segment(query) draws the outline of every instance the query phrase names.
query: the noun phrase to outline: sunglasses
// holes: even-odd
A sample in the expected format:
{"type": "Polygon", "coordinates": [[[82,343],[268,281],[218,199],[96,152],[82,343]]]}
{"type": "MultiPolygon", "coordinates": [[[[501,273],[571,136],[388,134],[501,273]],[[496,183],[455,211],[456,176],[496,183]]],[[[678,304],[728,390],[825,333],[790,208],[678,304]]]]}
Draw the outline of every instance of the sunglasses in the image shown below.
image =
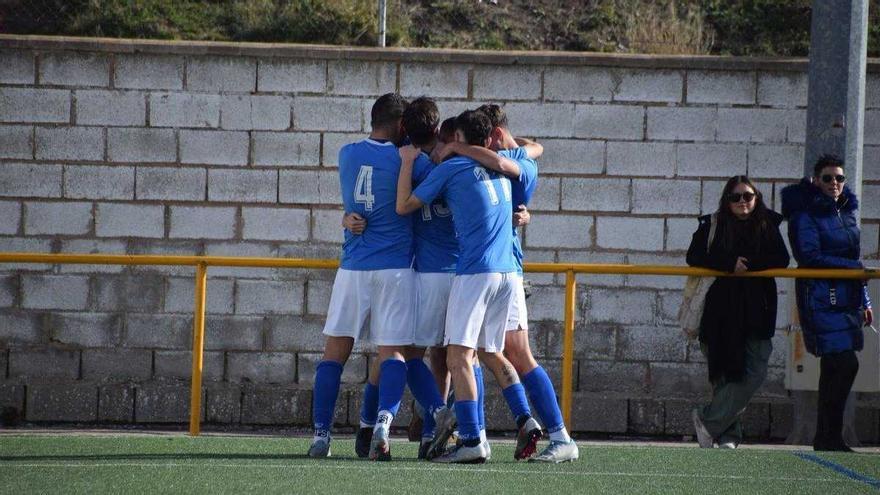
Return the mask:
{"type": "Polygon", "coordinates": [[[843,175],[837,175],[825,174],[821,176],[821,178],[822,182],[827,183],[831,183],[833,179],[834,181],[835,179],[837,183],[843,183],[846,181],[846,177],[843,175]]]}
{"type": "Polygon", "coordinates": [[[752,201],[756,196],[756,194],[751,192],[746,192],[742,193],[729,193],[727,196],[728,201],[731,203],[737,203],[742,200],[748,203],[752,201]]]}

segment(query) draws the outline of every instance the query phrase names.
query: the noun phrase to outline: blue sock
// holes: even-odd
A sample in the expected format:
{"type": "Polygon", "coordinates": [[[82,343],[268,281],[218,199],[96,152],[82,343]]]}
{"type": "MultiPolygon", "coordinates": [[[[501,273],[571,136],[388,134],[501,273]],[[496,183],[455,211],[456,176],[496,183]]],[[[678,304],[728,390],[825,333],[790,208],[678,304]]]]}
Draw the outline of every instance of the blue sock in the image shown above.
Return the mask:
{"type": "Polygon", "coordinates": [[[509,386],[502,391],[504,396],[513,415],[517,422],[517,425],[521,427],[524,422],[531,416],[531,413],[525,393],[524,387],[520,383],[516,383],[509,386]]]}
{"type": "Polygon", "coordinates": [[[477,401],[456,401],[454,405],[458,426],[459,437],[465,446],[473,446],[479,444],[480,440],[480,435],[478,405],[477,401]]]}
{"type": "Polygon", "coordinates": [[[548,432],[552,433],[561,430],[564,426],[562,415],[558,403],[553,385],[545,370],[539,366],[522,377],[522,382],[527,390],[533,404],[536,408],[537,413],[548,432]]]}
{"type": "Polygon", "coordinates": [[[435,423],[433,416],[434,411],[446,404],[440,395],[436,383],[430,370],[422,359],[412,359],[405,362],[407,371],[407,382],[414,397],[424,410],[422,436],[433,436],[434,433],[435,423]]]}
{"type": "Polygon", "coordinates": [[[332,425],[336,402],[340,386],[341,375],[343,370],[343,364],[333,361],[326,360],[321,362],[317,365],[313,393],[313,426],[316,431],[320,430],[329,431],[332,425]]]}
{"type": "Polygon", "coordinates": [[[473,367],[477,389],[478,419],[479,417],[479,430],[484,430],[486,426],[484,404],[484,383],[482,371],[482,367],[478,366],[473,367]]]}
{"type": "Polygon", "coordinates": [[[361,408],[360,411],[360,422],[371,427],[374,425],[377,419],[379,398],[379,387],[368,382],[364,385],[361,408]]]}
{"type": "Polygon", "coordinates": [[[400,406],[401,401],[406,384],[406,364],[402,361],[391,358],[382,362],[380,366],[379,391],[379,402],[378,411],[388,411],[391,415],[396,416],[400,406]]]}

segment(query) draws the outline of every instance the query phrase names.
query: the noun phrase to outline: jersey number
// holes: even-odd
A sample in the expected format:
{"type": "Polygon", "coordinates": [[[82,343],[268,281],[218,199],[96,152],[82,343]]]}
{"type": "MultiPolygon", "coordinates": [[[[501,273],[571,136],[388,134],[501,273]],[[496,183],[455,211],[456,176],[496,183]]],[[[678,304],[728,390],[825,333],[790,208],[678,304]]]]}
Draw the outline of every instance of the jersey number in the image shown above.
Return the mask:
{"type": "Polygon", "coordinates": [[[354,199],[356,203],[363,204],[366,211],[372,211],[375,198],[373,194],[372,185],[373,167],[364,165],[360,167],[359,173],[357,177],[354,194],[354,199]]]}
{"type": "MultiPolygon", "coordinates": [[[[474,175],[484,184],[487,190],[491,204],[495,205],[499,204],[499,197],[489,174],[485,168],[481,167],[474,167],[474,175]]],[[[508,202],[511,201],[511,192],[509,182],[506,180],[502,180],[501,182],[505,200],[508,202]]]]}
{"type": "Polygon", "coordinates": [[[436,203],[429,205],[423,205],[421,210],[422,214],[422,221],[428,221],[432,220],[432,209],[436,216],[441,217],[448,217],[452,213],[449,208],[440,203],[436,203]]]}

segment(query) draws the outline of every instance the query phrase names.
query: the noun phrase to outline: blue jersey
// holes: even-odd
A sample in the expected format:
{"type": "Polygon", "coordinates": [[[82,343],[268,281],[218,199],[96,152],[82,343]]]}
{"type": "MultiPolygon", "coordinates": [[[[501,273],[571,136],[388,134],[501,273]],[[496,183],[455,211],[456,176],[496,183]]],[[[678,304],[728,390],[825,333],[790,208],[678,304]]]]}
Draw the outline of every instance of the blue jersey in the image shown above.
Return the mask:
{"type": "MultiPolygon", "coordinates": [[[[427,273],[455,273],[457,265],[459,246],[456,235],[451,211],[442,197],[438,197],[430,204],[426,204],[413,214],[413,224],[415,249],[414,268],[417,272],[427,273]]],[[[426,179],[434,166],[427,154],[421,153],[413,165],[413,186],[417,186],[426,179]]]]}
{"type": "Polygon", "coordinates": [[[435,167],[424,181],[412,193],[425,204],[429,204],[442,195],[453,214],[453,219],[459,242],[459,257],[456,274],[497,273],[515,272],[516,267],[511,248],[513,231],[510,182],[506,177],[486,169],[473,160],[463,157],[455,157],[435,167]]]}
{"type": "MultiPolygon", "coordinates": [[[[525,205],[527,206],[537,186],[537,177],[538,173],[536,161],[528,157],[524,147],[521,147],[509,150],[503,150],[499,152],[500,155],[515,161],[518,165],[520,169],[520,175],[518,179],[511,181],[512,191],[512,203],[514,210],[520,205],[525,205]]],[[[514,228],[513,248],[513,252],[519,274],[523,274],[523,262],[524,256],[519,237],[514,228]]]]}
{"type": "Polygon", "coordinates": [[[412,265],[413,244],[412,221],[409,216],[401,216],[396,213],[396,191],[401,161],[396,146],[390,142],[384,143],[369,139],[346,145],[339,152],[339,171],[343,203],[346,213],[357,213],[366,219],[368,228],[360,235],[355,235],[346,230],[340,267],[349,270],[374,270],[408,268],[412,265]]]}

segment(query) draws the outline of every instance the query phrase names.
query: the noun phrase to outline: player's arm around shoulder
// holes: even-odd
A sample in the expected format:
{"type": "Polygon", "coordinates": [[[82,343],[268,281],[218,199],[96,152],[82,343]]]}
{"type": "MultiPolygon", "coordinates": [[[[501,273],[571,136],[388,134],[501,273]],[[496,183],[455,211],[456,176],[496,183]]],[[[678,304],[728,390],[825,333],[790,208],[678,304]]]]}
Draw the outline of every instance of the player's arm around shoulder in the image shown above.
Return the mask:
{"type": "Polygon", "coordinates": [[[537,160],[543,153],[544,150],[543,145],[534,141],[524,138],[520,138],[518,137],[513,139],[518,146],[522,147],[525,151],[528,157],[533,160],[537,160]]]}
{"type": "Polygon", "coordinates": [[[412,181],[413,165],[421,150],[411,145],[400,147],[399,152],[401,159],[401,165],[398,180],[396,206],[396,211],[398,215],[406,215],[415,211],[422,207],[423,203],[418,198],[412,194],[412,181]]]}
{"type": "Polygon", "coordinates": [[[521,173],[519,165],[513,160],[487,148],[458,142],[452,142],[445,145],[442,150],[442,154],[438,158],[445,160],[455,155],[458,155],[470,158],[478,162],[482,166],[513,179],[518,179],[521,173]]]}

